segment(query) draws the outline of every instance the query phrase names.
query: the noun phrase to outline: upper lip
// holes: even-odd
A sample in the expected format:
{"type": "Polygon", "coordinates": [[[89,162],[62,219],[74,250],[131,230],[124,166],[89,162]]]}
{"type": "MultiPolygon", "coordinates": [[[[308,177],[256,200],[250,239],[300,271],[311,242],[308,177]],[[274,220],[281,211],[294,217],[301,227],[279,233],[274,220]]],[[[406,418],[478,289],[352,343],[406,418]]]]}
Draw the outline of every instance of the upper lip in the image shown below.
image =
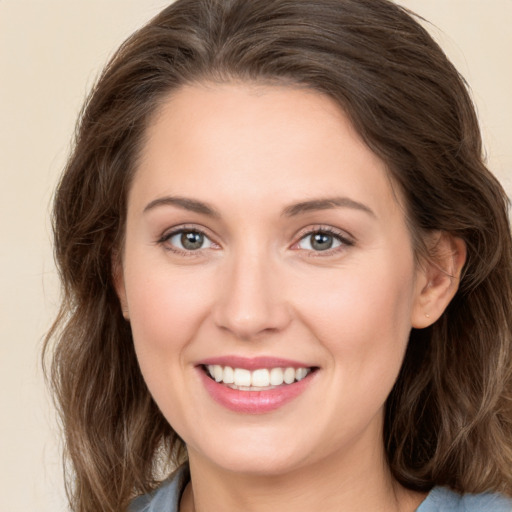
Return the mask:
{"type": "Polygon", "coordinates": [[[288,359],[266,356],[255,357],[251,358],[231,355],[226,356],[212,357],[198,362],[198,366],[201,365],[205,366],[212,365],[228,366],[234,368],[238,368],[250,370],[280,368],[285,368],[289,367],[298,368],[308,368],[312,367],[310,364],[288,359]]]}

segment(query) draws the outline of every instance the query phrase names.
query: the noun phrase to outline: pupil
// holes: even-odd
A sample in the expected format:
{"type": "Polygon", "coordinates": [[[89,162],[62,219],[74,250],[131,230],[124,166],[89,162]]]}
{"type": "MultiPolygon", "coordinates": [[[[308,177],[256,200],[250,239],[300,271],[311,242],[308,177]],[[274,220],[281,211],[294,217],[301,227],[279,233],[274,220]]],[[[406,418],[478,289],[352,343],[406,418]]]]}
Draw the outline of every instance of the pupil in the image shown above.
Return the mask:
{"type": "Polygon", "coordinates": [[[200,249],[203,244],[204,237],[201,233],[193,232],[186,232],[181,235],[181,242],[183,247],[188,250],[193,250],[200,249]]]}
{"type": "Polygon", "coordinates": [[[311,244],[313,249],[321,251],[326,250],[331,248],[333,244],[333,236],[323,233],[317,233],[313,235],[311,244]]]}

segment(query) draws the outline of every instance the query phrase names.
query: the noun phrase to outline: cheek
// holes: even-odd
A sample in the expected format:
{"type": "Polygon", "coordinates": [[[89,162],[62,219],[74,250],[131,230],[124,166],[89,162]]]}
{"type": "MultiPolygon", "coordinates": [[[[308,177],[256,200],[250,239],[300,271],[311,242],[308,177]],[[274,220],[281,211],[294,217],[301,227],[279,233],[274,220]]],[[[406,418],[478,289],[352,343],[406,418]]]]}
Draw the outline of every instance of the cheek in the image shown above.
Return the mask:
{"type": "Polygon", "coordinates": [[[131,266],[127,265],[127,289],[130,320],[136,350],[142,368],[147,358],[161,360],[159,356],[172,355],[171,361],[175,360],[181,355],[181,351],[189,342],[208,314],[208,284],[195,269],[173,273],[167,265],[145,265],[143,271],[140,265],[134,264],[131,266]]]}
{"type": "Polygon", "coordinates": [[[377,385],[380,378],[394,381],[401,365],[411,328],[411,312],[414,296],[414,270],[412,261],[406,260],[395,264],[391,257],[386,265],[381,258],[379,263],[330,272],[320,278],[316,275],[315,284],[318,293],[301,295],[301,305],[302,319],[322,345],[327,348],[333,360],[334,365],[343,369],[343,375],[354,377],[354,382],[364,381],[365,385],[377,385]]]}
{"type": "Polygon", "coordinates": [[[193,372],[190,362],[190,353],[187,349],[196,335],[208,313],[209,308],[206,299],[209,294],[208,289],[198,276],[197,270],[188,272],[171,272],[168,266],[148,265],[150,266],[133,265],[127,265],[127,278],[130,320],[136,354],[141,371],[150,392],[166,418],[176,431],[186,434],[191,423],[199,421],[190,407],[190,400],[187,384],[193,372]]]}

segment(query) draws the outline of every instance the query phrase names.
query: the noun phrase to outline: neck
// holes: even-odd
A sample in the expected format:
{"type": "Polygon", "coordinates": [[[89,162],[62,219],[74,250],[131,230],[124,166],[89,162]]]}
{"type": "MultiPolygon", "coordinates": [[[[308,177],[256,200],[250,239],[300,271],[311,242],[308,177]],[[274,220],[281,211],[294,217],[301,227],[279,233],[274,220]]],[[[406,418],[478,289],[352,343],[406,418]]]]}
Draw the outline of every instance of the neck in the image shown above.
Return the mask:
{"type": "Polygon", "coordinates": [[[294,512],[304,512],[319,509],[325,512],[366,512],[370,510],[377,512],[414,512],[426,495],[405,489],[394,480],[386,463],[384,451],[363,454],[353,449],[354,453],[334,454],[330,457],[283,474],[275,475],[258,475],[233,472],[212,464],[198,455],[193,450],[189,450],[191,481],[183,496],[180,508],[180,512],[237,512],[241,510],[249,512],[261,512],[271,510],[294,510],[294,512]]]}

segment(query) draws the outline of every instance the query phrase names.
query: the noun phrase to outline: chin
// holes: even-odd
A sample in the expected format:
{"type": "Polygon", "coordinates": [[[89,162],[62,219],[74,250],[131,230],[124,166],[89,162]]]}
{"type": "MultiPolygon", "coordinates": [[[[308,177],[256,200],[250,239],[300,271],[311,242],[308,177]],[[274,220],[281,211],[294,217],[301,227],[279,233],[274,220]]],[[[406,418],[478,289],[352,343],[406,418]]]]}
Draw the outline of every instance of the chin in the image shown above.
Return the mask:
{"type": "Polygon", "coordinates": [[[240,456],[235,455],[230,457],[226,457],[218,461],[218,465],[227,471],[242,475],[265,477],[274,477],[287,474],[301,468],[302,464],[294,458],[284,456],[281,452],[278,456],[276,453],[259,455],[249,458],[247,453],[243,454],[241,452],[240,456]]]}
{"type": "Polygon", "coordinates": [[[254,436],[250,439],[241,440],[239,436],[233,436],[224,442],[216,442],[214,446],[201,446],[197,451],[189,447],[189,455],[191,459],[195,457],[210,459],[210,463],[226,471],[241,474],[257,476],[277,476],[291,472],[303,466],[305,462],[304,442],[298,442],[291,444],[272,440],[272,436],[254,436]]]}

